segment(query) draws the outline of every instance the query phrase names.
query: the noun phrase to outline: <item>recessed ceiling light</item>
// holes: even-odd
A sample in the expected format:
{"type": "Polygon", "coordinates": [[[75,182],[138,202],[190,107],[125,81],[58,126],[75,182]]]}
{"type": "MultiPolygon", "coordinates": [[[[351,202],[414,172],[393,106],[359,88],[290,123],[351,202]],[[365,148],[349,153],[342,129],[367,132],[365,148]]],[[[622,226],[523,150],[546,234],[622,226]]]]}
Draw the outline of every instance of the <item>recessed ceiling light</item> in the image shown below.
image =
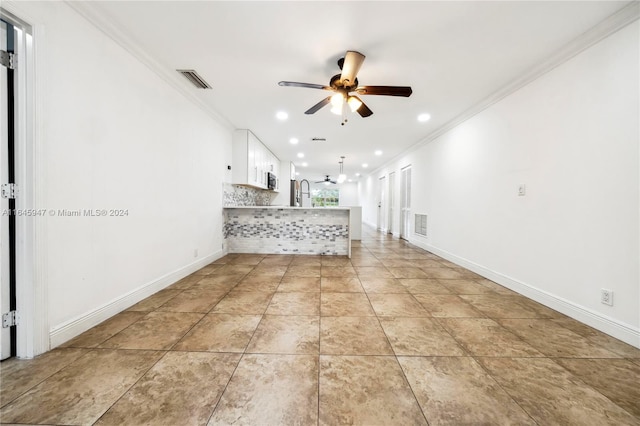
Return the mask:
{"type": "Polygon", "coordinates": [[[299,140],[296,138],[291,138],[289,142],[292,144],[298,144],[299,140]]]}
{"type": "Polygon", "coordinates": [[[360,173],[356,173],[355,176],[359,177],[360,175],[360,173]]]}
{"type": "Polygon", "coordinates": [[[368,166],[368,164],[367,163],[363,163],[362,166],[363,168],[367,168],[368,166]]]}
{"type": "Polygon", "coordinates": [[[418,121],[422,122],[426,122],[427,121],[431,118],[430,114],[426,113],[425,113],[418,115],[418,121]]]}
{"type": "Polygon", "coordinates": [[[348,179],[348,182],[353,182],[353,180],[352,179],[348,179]]]}
{"type": "Polygon", "coordinates": [[[295,175],[298,176],[301,174],[298,172],[296,172],[295,175]]]}
{"type": "Polygon", "coordinates": [[[308,165],[308,163],[306,162],[304,162],[300,165],[303,167],[307,167],[308,165]]]}
{"type": "Polygon", "coordinates": [[[381,150],[377,150],[373,153],[377,156],[383,155],[382,154],[383,152],[381,150]]]}
{"type": "Polygon", "coordinates": [[[301,152],[297,154],[297,157],[300,158],[304,158],[304,153],[301,152]]]}
{"type": "Polygon", "coordinates": [[[286,120],[288,117],[288,113],[287,113],[283,111],[279,111],[278,113],[277,111],[276,117],[280,120],[286,120]]]}

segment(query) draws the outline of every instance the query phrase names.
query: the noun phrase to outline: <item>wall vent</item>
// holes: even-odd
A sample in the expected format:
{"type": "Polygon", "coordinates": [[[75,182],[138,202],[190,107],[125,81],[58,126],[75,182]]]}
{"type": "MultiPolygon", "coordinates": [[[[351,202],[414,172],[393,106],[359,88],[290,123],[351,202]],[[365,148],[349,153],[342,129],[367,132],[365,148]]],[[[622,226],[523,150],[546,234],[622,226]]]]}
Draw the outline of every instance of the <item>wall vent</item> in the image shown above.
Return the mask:
{"type": "Polygon", "coordinates": [[[425,236],[426,238],[427,234],[427,215],[421,214],[415,214],[415,225],[414,230],[415,234],[425,236]]]}
{"type": "Polygon", "coordinates": [[[186,78],[195,86],[202,89],[211,89],[212,87],[200,76],[198,74],[195,70],[190,70],[178,69],[176,71],[182,74],[186,78]]]}
{"type": "Polygon", "coordinates": [[[326,138],[316,137],[314,137],[310,140],[313,142],[325,142],[326,140],[326,138]]]}

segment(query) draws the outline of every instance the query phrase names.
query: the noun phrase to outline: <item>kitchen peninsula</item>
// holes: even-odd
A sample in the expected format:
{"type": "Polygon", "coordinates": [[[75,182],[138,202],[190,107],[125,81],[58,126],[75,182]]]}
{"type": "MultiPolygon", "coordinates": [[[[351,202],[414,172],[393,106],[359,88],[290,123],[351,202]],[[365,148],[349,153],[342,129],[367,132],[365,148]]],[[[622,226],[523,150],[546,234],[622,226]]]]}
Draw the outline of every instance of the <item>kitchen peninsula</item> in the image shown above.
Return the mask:
{"type": "Polygon", "coordinates": [[[351,256],[351,243],[349,223],[351,210],[347,207],[334,207],[312,208],[277,206],[234,206],[224,208],[224,236],[229,253],[290,254],[319,255],[336,255],[351,256]]]}

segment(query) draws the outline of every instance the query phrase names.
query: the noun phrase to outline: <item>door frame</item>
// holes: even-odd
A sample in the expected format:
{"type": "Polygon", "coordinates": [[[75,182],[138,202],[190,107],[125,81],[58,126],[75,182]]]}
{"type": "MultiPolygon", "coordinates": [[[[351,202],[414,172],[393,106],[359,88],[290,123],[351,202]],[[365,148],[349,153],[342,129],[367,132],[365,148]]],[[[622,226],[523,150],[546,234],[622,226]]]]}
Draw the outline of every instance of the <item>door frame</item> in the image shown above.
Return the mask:
{"type": "Polygon", "coordinates": [[[382,232],[386,234],[386,199],[385,188],[387,181],[385,176],[381,176],[383,177],[379,177],[378,184],[378,206],[377,229],[382,232]]]}
{"type": "Polygon", "coordinates": [[[410,223],[411,195],[411,165],[401,168],[401,180],[400,223],[400,238],[410,241],[410,223]]]}
{"type": "MultiPolygon", "coordinates": [[[[15,179],[18,190],[15,206],[16,210],[25,212],[45,209],[42,203],[46,183],[43,177],[44,149],[42,123],[40,119],[44,101],[42,97],[44,84],[45,68],[43,58],[37,53],[44,50],[43,27],[29,24],[22,16],[31,21],[25,13],[21,13],[20,4],[16,2],[8,2],[0,7],[0,17],[19,30],[15,48],[18,58],[18,65],[14,71],[15,85],[15,179]]],[[[50,350],[48,304],[48,287],[46,283],[46,250],[39,250],[46,244],[46,217],[42,216],[38,217],[18,215],[16,221],[16,304],[19,319],[17,330],[16,354],[18,358],[30,358],[50,350]]]]}
{"type": "Polygon", "coordinates": [[[395,171],[389,173],[388,186],[388,192],[387,196],[388,202],[387,233],[394,235],[393,234],[394,226],[394,206],[396,201],[395,180],[395,176],[396,174],[395,171]]]}

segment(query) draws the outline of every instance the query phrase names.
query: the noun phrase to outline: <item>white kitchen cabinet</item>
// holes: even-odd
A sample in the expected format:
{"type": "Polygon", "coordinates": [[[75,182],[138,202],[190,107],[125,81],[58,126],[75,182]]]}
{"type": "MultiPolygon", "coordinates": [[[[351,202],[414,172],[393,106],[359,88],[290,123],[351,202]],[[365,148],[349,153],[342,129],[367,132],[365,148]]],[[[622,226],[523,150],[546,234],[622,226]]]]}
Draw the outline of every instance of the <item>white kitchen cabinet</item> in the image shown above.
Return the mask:
{"type": "Polygon", "coordinates": [[[267,172],[275,173],[278,182],[279,180],[279,161],[275,155],[249,130],[235,130],[233,137],[232,170],[232,180],[234,184],[247,185],[267,190],[268,184],[267,172]]]}

